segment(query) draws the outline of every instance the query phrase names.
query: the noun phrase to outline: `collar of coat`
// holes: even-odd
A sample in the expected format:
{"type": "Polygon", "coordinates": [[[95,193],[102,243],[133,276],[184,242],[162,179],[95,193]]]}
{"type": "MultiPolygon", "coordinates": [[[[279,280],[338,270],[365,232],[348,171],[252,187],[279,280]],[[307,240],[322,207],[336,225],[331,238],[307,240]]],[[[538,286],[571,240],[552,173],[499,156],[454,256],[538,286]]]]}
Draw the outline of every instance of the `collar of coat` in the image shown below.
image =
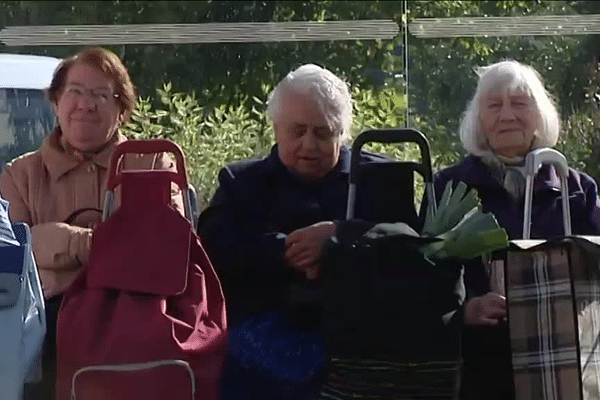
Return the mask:
{"type": "MultiPolygon", "coordinates": [[[[464,170],[467,171],[465,183],[475,186],[486,186],[495,188],[501,185],[493,177],[487,167],[480,158],[469,154],[462,162],[464,170]]],[[[540,169],[534,180],[534,190],[538,191],[545,190],[560,191],[560,179],[554,167],[550,165],[543,165],[540,169]]]]}
{"type": "MultiPolygon", "coordinates": [[[[348,175],[350,171],[350,163],[351,153],[349,147],[345,145],[341,145],[340,154],[338,162],[334,168],[324,177],[322,181],[341,175],[348,175]]],[[[271,152],[269,158],[270,161],[274,167],[280,169],[284,169],[288,173],[293,176],[285,166],[284,166],[279,157],[277,143],[271,148],[271,152]]]]}
{"type": "Polygon", "coordinates": [[[97,153],[84,156],[83,154],[66,148],[61,142],[62,132],[58,126],[47,136],[43,144],[41,151],[42,160],[49,173],[51,180],[56,181],[62,176],[84,164],[94,164],[98,167],[108,169],[111,155],[116,145],[126,140],[124,136],[117,132],[111,141],[102,150],[97,153]]]}

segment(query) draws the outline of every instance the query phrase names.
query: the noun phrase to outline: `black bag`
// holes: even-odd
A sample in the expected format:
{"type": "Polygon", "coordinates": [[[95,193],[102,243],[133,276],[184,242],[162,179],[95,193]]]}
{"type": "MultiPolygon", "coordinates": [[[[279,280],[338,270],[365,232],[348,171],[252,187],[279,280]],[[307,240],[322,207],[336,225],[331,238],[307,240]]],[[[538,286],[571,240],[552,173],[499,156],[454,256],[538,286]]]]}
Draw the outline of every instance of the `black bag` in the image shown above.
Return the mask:
{"type": "MultiPolygon", "coordinates": [[[[327,243],[323,253],[321,273],[323,293],[322,331],[329,360],[322,398],[349,399],[359,397],[363,399],[451,399],[457,396],[460,361],[460,332],[463,318],[459,310],[465,296],[462,264],[451,260],[433,261],[426,259],[417,248],[431,239],[406,234],[407,224],[417,229],[421,228],[424,215],[417,214],[414,204],[413,176],[416,171],[424,177],[427,198],[434,199],[431,164],[427,139],[419,132],[409,129],[395,130],[367,131],[358,136],[353,144],[348,203],[347,221],[338,224],[336,237],[327,243]],[[354,207],[358,197],[355,189],[360,181],[379,181],[381,169],[389,184],[377,186],[380,192],[375,198],[388,202],[387,190],[393,193],[391,201],[399,207],[395,216],[391,216],[388,223],[377,224],[354,220],[354,207]],[[381,167],[380,165],[362,166],[356,161],[362,145],[369,142],[395,143],[400,142],[414,142],[421,148],[421,163],[399,162],[381,167]],[[407,178],[396,181],[396,177],[407,178]]],[[[429,201],[427,206],[435,208],[435,201],[429,201]]]]}
{"type": "Polygon", "coordinates": [[[326,350],[330,359],[329,372],[324,392],[336,393],[339,399],[347,392],[349,398],[360,393],[374,399],[413,398],[417,399],[456,398],[460,360],[460,335],[462,315],[458,311],[465,297],[462,264],[449,260],[433,262],[425,258],[418,250],[418,245],[429,239],[407,236],[402,233],[400,224],[378,224],[357,238],[357,234],[369,225],[353,221],[343,223],[338,229],[342,232],[337,239],[329,242],[324,252],[322,275],[323,291],[322,329],[326,350]]]}

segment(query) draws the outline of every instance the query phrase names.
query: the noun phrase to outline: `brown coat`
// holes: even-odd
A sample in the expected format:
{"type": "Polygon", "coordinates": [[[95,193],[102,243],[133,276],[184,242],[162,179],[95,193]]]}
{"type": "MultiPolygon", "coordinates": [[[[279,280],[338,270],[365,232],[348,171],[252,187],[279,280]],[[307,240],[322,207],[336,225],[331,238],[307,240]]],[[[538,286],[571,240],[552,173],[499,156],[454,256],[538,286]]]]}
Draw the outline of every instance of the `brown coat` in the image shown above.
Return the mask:
{"type": "MultiPolygon", "coordinates": [[[[74,279],[80,269],[88,260],[93,226],[100,222],[106,188],[106,178],[110,157],[116,145],[127,139],[119,134],[112,143],[89,159],[80,159],[64,149],[60,142],[60,130],[55,130],[46,139],[42,147],[37,151],[22,155],[5,166],[0,177],[0,191],[3,197],[9,201],[9,215],[12,222],[24,222],[31,226],[33,251],[40,274],[45,297],[50,298],[62,292],[74,279]],[[84,211],[73,219],[73,213],[88,208],[95,210],[84,211]]],[[[122,161],[122,169],[175,169],[174,163],[165,153],[157,155],[146,155],[132,154],[126,155],[122,161]]],[[[174,207],[183,211],[180,192],[173,189],[172,194],[174,207]]],[[[119,197],[116,192],[115,201],[119,197]]]]}

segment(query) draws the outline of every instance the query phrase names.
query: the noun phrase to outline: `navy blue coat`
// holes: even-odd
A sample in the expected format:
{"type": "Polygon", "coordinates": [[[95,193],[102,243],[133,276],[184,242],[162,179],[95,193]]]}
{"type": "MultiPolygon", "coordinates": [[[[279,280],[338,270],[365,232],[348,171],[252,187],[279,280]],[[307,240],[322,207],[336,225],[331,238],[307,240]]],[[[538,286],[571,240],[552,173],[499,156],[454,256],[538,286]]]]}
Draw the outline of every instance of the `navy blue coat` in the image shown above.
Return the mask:
{"type": "MultiPolygon", "coordinates": [[[[275,145],[270,155],[262,159],[239,161],[226,166],[219,173],[219,186],[207,209],[200,216],[198,229],[202,242],[222,281],[228,306],[229,323],[239,322],[247,316],[257,312],[290,309],[290,288],[304,284],[310,287],[310,282],[299,276],[295,270],[285,266],[283,261],[286,235],[295,230],[322,221],[340,221],[345,219],[347,203],[350,150],[346,147],[342,148],[338,165],[320,182],[311,182],[300,179],[289,172],[279,159],[275,145]]],[[[374,206],[369,187],[359,188],[360,195],[357,200],[356,217],[369,220],[374,206]]],[[[380,162],[388,159],[371,153],[363,152],[362,157],[364,162],[380,162]]],[[[319,315],[318,310],[313,310],[314,319],[319,315]]]]}

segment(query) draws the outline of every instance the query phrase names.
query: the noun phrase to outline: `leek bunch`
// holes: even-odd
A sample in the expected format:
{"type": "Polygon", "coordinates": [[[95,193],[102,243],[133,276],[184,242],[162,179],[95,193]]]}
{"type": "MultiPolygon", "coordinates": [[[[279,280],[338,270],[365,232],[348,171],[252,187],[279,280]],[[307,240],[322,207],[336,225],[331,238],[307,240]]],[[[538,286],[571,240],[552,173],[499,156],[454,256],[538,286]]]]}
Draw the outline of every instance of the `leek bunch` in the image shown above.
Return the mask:
{"type": "Polygon", "coordinates": [[[434,237],[441,240],[423,245],[420,249],[427,258],[440,258],[453,257],[461,259],[470,259],[508,246],[508,236],[505,230],[500,227],[495,217],[490,213],[483,213],[480,200],[474,189],[467,191],[466,183],[460,182],[452,191],[452,182],[448,182],[445,188],[436,213],[432,215],[430,207],[428,208],[422,233],[423,236],[434,237]]]}

